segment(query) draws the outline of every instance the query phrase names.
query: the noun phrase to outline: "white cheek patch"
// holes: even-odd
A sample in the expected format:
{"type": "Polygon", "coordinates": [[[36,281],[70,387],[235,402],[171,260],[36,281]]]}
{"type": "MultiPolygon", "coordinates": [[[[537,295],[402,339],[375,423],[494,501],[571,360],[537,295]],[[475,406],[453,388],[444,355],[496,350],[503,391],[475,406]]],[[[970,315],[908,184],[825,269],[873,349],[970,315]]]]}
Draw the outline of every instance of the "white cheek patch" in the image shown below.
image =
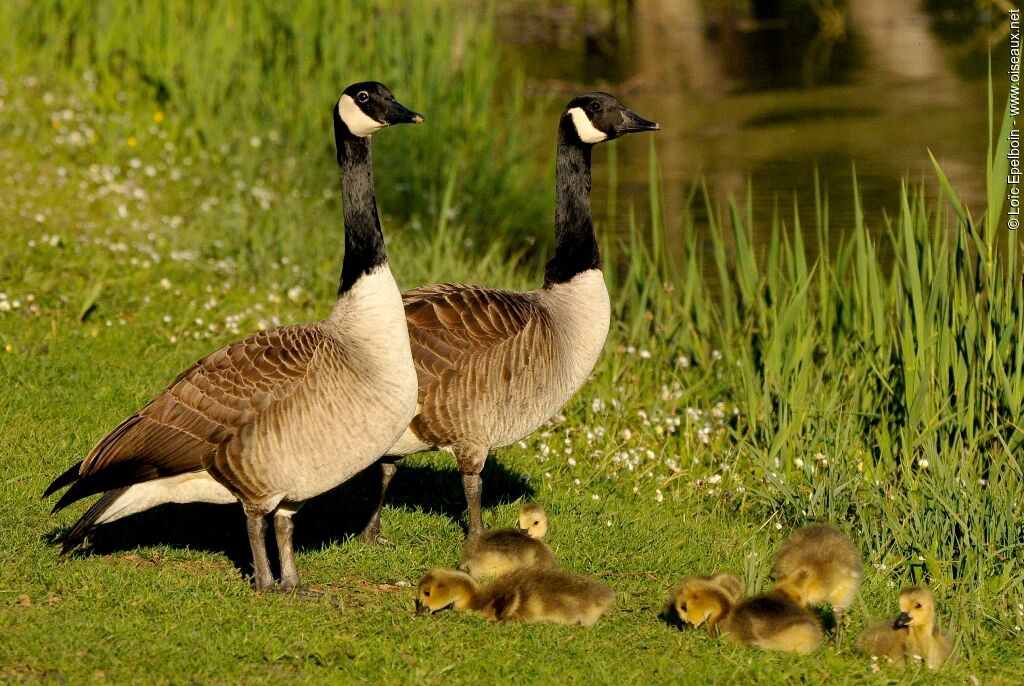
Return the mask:
{"type": "Polygon", "coordinates": [[[581,141],[585,143],[592,144],[598,143],[607,140],[607,135],[595,127],[582,109],[578,107],[573,107],[569,111],[578,135],[581,141]]]}
{"type": "Polygon", "coordinates": [[[365,113],[348,94],[343,94],[340,99],[338,107],[340,117],[352,134],[358,137],[366,137],[386,126],[386,124],[376,121],[365,113]]]}

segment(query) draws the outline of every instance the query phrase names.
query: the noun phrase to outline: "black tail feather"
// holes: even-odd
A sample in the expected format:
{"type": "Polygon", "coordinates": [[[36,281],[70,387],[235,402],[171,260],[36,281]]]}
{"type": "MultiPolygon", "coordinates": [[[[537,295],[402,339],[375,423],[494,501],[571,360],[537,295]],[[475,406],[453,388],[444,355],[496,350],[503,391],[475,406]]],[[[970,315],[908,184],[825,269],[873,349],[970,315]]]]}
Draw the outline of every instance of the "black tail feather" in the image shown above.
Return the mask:
{"type": "Polygon", "coordinates": [[[97,519],[103,514],[116,499],[126,491],[129,487],[121,487],[107,492],[92,505],[61,538],[62,549],[61,556],[66,556],[82,545],[95,528],[97,519]]]}
{"type": "Polygon", "coordinates": [[[77,501],[95,494],[122,488],[167,476],[174,476],[176,472],[162,473],[156,468],[143,462],[134,461],[116,463],[106,467],[98,472],[84,475],[75,480],[54,506],[51,513],[55,513],[67,506],[77,501]]]}
{"type": "Polygon", "coordinates": [[[60,475],[47,487],[42,496],[45,499],[62,488],[75,481],[80,476],[80,469],[83,462],[79,461],[60,475]]]}

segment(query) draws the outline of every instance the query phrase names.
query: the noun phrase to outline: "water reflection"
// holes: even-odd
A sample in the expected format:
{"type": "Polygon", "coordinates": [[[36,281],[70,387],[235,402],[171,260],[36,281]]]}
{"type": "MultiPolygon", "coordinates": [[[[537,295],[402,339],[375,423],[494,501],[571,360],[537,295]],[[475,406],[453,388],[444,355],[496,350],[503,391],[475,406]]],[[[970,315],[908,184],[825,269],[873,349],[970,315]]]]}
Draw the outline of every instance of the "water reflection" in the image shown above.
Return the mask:
{"type": "MultiPolygon", "coordinates": [[[[986,82],[976,63],[988,59],[983,51],[963,48],[983,23],[962,21],[960,35],[948,21],[950,0],[932,0],[922,5],[910,0],[762,0],[608,0],[582,12],[574,4],[505,2],[498,11],[505,45],[554,120],[567,97],[582,89],[601,88],[615,92],[635,111],[661,121],[664,130],[657,137],[666,224],[678,228],[685,199],[693,184],[703,175],[717,205],[746,194],[748,179],[753,187],[752,205],[759,227],[767,228],[774,204],[790,209],[795,195],[802,207],[807,232],[812,233],[813,184],[816,169],[828,191],[833,234],[852,226],[854,210],[850,190],[854,163],[868,227],[877,228],[897,210],[901,179],[924,180],[934,190],[928,152],[929,148],[975,213],[983,208],[987,127],[986,82]]],[[[614,202],[596,202],[595,215],[603,225],[623,227],[627,210],[632,204],[641,217],[647,210],[647,140],[618,142],[615,154],[620,197],[614,202]]],[[[595,188],[604,189],[609,151],[595,152],[595,188]]]]}

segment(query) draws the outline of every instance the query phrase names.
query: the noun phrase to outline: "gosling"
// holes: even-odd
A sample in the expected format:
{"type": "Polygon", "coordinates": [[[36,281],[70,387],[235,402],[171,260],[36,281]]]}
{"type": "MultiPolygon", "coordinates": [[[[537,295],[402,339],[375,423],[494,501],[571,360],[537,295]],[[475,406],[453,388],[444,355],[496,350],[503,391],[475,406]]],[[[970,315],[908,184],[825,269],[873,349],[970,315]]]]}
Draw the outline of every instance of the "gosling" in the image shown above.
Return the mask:
{"type": "MultiPolygon", "coordinates": [[[[714,612],[713,607],[725,608],[726,604],[735,605],[740,601],[742,592],[740,579],[732,574],[723,573],[712,577],[706,576],[688,577],[678,584],[670,596],[661,618],[679,629],[691,628],[703,625],[707,629],[714,630],[718,620],[726,611],[714,612]],[[703,621],[692,621],[684,617],[687,599],[695,592],[703,593],[707,603],[699,606],[707,609],[703,621]],[[706,620],[714,614],[714,621],[706,620]],[[684,603],[682,610],[680,603],[684,603]]],[[[694,610],[692,614],[686,615],[692,618],[698,611],[694,610]]]]}
{"type": "Polygon", "coordinates": [[[450,607],[460,611],[474,612],[489,620],[498,621],[517,621],[525,623],[551,623],[590,626],[594,625],[613,603],[614,593],[607,586],[583,577],[553,569],[532,567],[518,569],[500,576],[481,588],[470,575],[460,571],[440,569],[431,570],[420,579],[416,604],[416,614],[431,614],[450,607]]]}
{"type": "Polygon", "coordinates": [[[862,574],[861,553],[848,537],[831,527],[815,523],[798,531],[781,547],[771,571],[771,575],[777,583],[784,583],[796,602],[807,607],[827,602],[832,608],[838,640],[844,613],[852,604],[860,585],[862,574]]]}
{"type": "Polygon", "coordinates": [[[720,630],[728,639],[744,645],[755,646],[765,650],[794,652],[807,655],[819,648],[824,638],[817,617],[794,601],[784,588],[777,587],[767,593],[740,601],[737,591],[739,580],[729,574],[711,578],[700,577],[687,580],[679,588],[674,599],[674,608],[681,622],[694,627],[704,626],[710,631],[720,630]],[[714,582],[718,577],[726,577],[726,582],[714,582]]]}
{"type": "Polygon", "coordinates": [[[546,513],[541,506],[534,504],[524,504],[520,509],[518,519],[519,529],[512,528],[487,531],[477,536],[471,536],[466,542],[459,568],[476,578],[497,576],[519,568],[532,566],[555,567],[556,563],[551,550],[541,540],[547,532],[548,522],[546,513]]]}
{"type": "Polygon", "coordinates": [[[892,620],[869,629],[862,637],[860,643],[861,650],[870,656],[886,656],[898,665],[908,663],[908,657],[923,660],[928,669],[937,670],[952,652],[951,642],[937,627],[934,596],[926,587],[912,587],[901,591],[899,599],[900,614],[892,620]]]}

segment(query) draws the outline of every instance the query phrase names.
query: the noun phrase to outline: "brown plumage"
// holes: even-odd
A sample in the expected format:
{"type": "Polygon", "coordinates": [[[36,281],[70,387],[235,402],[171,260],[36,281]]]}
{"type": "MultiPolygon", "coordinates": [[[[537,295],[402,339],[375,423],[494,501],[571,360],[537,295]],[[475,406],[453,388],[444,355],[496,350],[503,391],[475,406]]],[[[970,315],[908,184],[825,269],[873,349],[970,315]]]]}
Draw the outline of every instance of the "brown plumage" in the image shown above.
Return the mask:
{"type": "MultiPolygon", "coordinates": [[[[405,434],[390,451],[392,459],[383,461],[382,495],[395,471],[394,458],[437,447],[453,453],[461,473],[469,514],[468,535],[482,532],[480,475],[490,451],[526,437],[556,413],[588,378],[602,349],[609,327],[610,305],[590,210],[592,145],[633,132],[658,129],[657,124],[641,119],[607,93],[591,93],[572,99],[559,121],[556,167],[555,253],[546,270],[544,287],[525,293],[461,284],[444,284],[412,289],[403,295],[419,383],[418,411],[405,434]]],[[[367,540],[376,540],[379,533],[379,505],[363,532],[367,540]]]]}
{"type": "Polygon", "coordinates": [[[842,625],[843,614],[851,605],[859,588],[862,576],[862,565],[860,552],[848,537],[830,526],[815,523],[795,532],[781,548],[771,571],[771,576],[779,583],[784,583],[798,603],[808,607],[825,602],[832,607],[835,618],[837,636],[842,625]]]}
{"type": "Polygon", "coordinates": [[[87,457],[53,481],[44,496],[70,485],[54,508],[54,512],[86,496],[104,492],[63,538],[64,554],[81,545],[95,526],[168,502],[241,502],[246,515],[257,590],[268,590],[274,585],[266,550],[266,515],[273,513],[280,562],[282,591],[300,586],[292,550],[293,515],[305,500],[335,487],[374,462],[396,440],[414,414],[417,385],[400,294],[389,269],[374,199],[369,135],[390,124],[422,121],[422,117],[399,104],[383,84],[367,82],[349,85],[333,111],[345,213],[345,253],[338,298],[326,320],[258,332],[218,350],[187,368],[159,395],[100,440],[87,457]]]}
{"type": "Polygon", "coordinates": [[[251,498],[265,496],[266,488],[244,472],[237,456],[249,452],[251,442],[258,438],[252,431],[240,435],[238,431],[259,416],[264,423],[275,423],[309,392],[299,382],[308,374],[329,376],[330,360],[344,357],[343,344],[324,330],[322,322],[259,332],[203,358],[181,373],[161,394],[102,438],[86,457],[54,482],[46,495],[71,482],[71,486],[55,505],[55,511],[89,495],[144,481],[212,468],[236,477],[239,493],[251,498]]]}
{"type": "Polygon", "coordinates": [[[862,637],[859,644],[861,650],[868,655],[887,657],[897,664],[904,664],[913,659],[920,659],[932,670],[938,669],[949,657],[952,652],[952,643],[938,628],[934,597],[927,588],[913,587],[901,591],[899,598],[900,614],[891,620],[868,629],[862,637]]]}
{"type": "Polygon", "coordinates": [[[820,624],[815,616],[796,603],[784,592],[778,589],[741,601],[738,595],[738,579],[730,574],[716,577],[694,577],[683,582],[675,592],[672,604],[680,620],[687,625],[721,631],[730,640],[768,650],[797,652],[803,654],[811,653],[819,647],[823,638],[820,624]]]}
{"type": "Polygon", "coordinates": [[[518,528],[492,530],[467,538],[459,568],[476,578],[497,576],[517,568],[537,565],[551,567],[557,566],[555,560],[549,548],[540,539],[547,533],[548,519],[543,508],[535,504],[525,504],[519,509],[518,528]]]}
{"type": "Polygon", "coordinates": [[[435,569],[423,576],[419,584],[416,605],[418,615],[432,613],[451,607],[457,610],[474,612],[490,620],[535,623],[577,624],[588,626],[595,624],[613,603],[614,593],[606,586],[590,579],[550,568],[531,567],[518,569],[498,577],[481,588],[469,574],[453,570],[435,569]]]}

